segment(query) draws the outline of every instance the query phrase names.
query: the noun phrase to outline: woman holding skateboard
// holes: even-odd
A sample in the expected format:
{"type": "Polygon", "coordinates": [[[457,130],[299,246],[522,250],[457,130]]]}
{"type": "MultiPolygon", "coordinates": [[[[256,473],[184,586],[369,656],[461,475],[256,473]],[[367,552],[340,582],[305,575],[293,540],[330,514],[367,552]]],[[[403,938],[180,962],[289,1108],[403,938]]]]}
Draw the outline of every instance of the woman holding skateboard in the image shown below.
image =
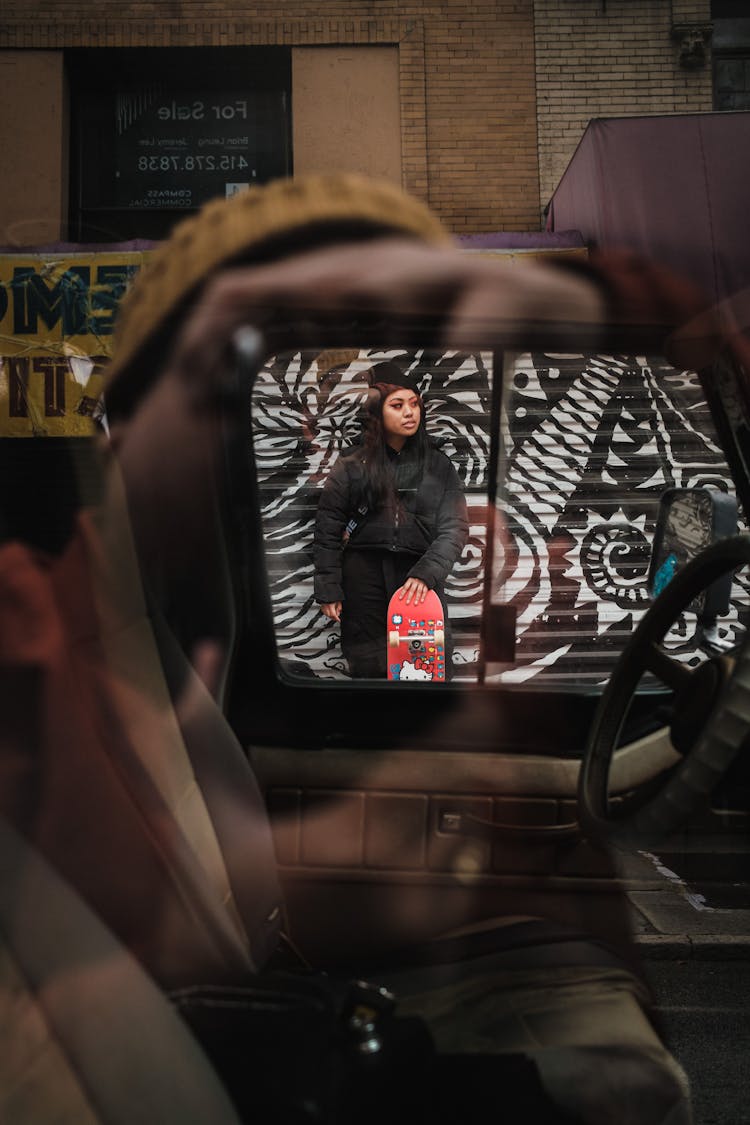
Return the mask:
{"type": "MultiPolygon", "coordinates": [[[[384,678],[386,674],[386,621],[389,599],[397,590],[406,607],[423,603],[429,590],[434,590],[444,604],[444,582],[461,554],[468,536],[467,506],[459,477],[449,459],[430,441],[426,431],[422,400],[415,379],[390,360],[371,368],[363,442],[341,456],[327,479],[318,507],[314,539],[315,596],[325,616],[341,625],[342,649],[353,677],[384,678]]],[[[450,675],[450,634],[446,618],[446,667],[450,675]]]]}

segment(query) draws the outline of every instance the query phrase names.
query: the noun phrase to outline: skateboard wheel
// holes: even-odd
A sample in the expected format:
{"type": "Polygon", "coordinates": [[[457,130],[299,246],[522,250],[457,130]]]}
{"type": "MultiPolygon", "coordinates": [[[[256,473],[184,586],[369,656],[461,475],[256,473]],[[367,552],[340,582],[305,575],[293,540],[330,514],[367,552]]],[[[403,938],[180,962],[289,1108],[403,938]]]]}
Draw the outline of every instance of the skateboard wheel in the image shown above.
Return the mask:
{"type": "Polygon", "coordinates": [[[398,647],[399,643],[399,634],[398,630],[389,630],[389,647],[398,647]]]}
{"type": "Polygon", "coordinates": [[[434,640],[435,644],[439,646],[444,646],[444,630],[440,629],[435,630],[434,640]]]}

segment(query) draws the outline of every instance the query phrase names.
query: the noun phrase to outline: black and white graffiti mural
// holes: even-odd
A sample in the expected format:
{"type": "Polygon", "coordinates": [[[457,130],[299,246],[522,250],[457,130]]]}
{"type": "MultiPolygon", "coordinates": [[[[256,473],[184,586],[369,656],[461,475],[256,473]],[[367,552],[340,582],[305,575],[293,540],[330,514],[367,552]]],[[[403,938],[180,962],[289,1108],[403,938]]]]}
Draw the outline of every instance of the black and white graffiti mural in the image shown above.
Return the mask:
{"type": "MultiPolygon", "coordinates": [[[[647,574],[660,495],[668,488],[705,486],[729,492],[731,481],[697,377],[649,357],[528,354],[516,359],[509,373],[500,487],[505,503],[506,551],[496,586],[498,599],[515,605],[517,613],[516,665],[497,674],[506,682],[522,682],[533,677],[560,684],[602,683],[607,677],[624,644],[648,606],[647,574]]],[[[686,660],[698,659],[695,619],[686,614],[669,640],[676,653],[686,660]]],[[[719,624],[724,640],[733,641],[748,594],[744,586],[736,584],[732,613],[719,624]]]]}
{"type": "MultiPolygon", "coordinates": [[[[501,510],[490,596],[515,609],[517,645],[514,665],[488,668],[488,678],[512,683],[533,679],[559,683],[601,682],[648,603],[646,577],[659,497],[666,488],[706,485],[728,491],[731,483],[696,376],[645,357],[534,354],[506,359],[504,416],[498,493],[501,510]]],[[[273,359],[258,376],[253,398],[253,437],[261,494],[268,569],[280,660],[293,670],[327,678],[346,678],[337,629],[320,614],[312,593],[312,531],[319,492],[336,457],[358,439],[369,367],[389,357],[415,373],[425,396],[428,431],[453,461],[464,483],[471,516],[471,538],[447,585],[447,609],[455,628],[455,678],[476,678],[485,554],[492,356],[420,351],[338,351],[291,354],[273,359]]],[[[729,637],[738,626],[737,604],[721,627],[729,637]]],[[[683,649],[691,657],[690,623],[683,624],[683,649]]],[[[744,600],[745,590],[738,587],[735,602],[744,600]]]]}

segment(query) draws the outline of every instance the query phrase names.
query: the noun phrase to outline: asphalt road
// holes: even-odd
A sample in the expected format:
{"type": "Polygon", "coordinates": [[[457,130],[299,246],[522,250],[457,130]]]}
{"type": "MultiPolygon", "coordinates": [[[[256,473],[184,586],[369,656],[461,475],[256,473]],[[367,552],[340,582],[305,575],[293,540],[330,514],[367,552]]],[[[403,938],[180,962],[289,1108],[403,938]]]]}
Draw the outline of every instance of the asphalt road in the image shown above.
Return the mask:
{"type": "Polygon", "coordinates": [[[658,1011],[664,1023],[663,1032],[672,1052],[685,1069],[692,1086],[695,1125],[750,1125],[750,960],[704,961],[691,959],[682,961],[656,961],[648,964],[647,971],[657,1001],[658,1011]]]}

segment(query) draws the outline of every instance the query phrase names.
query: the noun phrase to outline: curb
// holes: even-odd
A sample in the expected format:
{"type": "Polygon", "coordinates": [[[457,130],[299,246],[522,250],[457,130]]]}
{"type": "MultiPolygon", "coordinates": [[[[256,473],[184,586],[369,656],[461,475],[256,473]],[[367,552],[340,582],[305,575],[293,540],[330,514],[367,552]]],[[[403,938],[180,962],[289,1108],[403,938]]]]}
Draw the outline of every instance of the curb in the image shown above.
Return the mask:
{"type": "Polygon", "coordinates": [[[711,935],[686,935],[640,934],[635,937],[635,946],[645,960],[750,960],[750,935],[721,934],[711,935]]]}

